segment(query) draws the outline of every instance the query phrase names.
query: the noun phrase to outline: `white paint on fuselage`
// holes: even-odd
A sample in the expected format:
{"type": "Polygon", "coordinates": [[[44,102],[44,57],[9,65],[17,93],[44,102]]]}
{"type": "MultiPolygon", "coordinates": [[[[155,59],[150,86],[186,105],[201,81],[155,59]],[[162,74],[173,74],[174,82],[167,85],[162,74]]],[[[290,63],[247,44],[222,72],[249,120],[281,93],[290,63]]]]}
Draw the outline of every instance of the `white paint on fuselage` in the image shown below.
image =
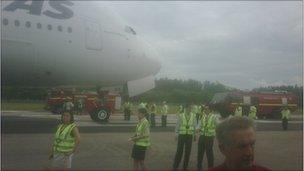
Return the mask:
{"type": "MultiPolygon", "coordinates": [[[[113,85],[124,84],[130,80],[134,80],[156,74],[160,68],[159,63],[147,56],[151,57],[144,42],[138,38],[138,35],[134,35],[125,31],[126,24],[111,11],[100,2],[88,1],[73,1],[74,5],[68,8],[73,9],[74,15],[71,19],[56,19],[43,15],[32,15],[28,14],[27,10],[19,9],[13,12],[3,10],[11,1],[2,1],[2,18],[8,19],[9,24],[2,27],[2,44],[4,53],[2,57],[4,76],[3,84],[13,84],[37,86],[68,85],[113,85]],[[16,27],[13,22],[16,20],[20,21],[20,26],[16,27]],[[27,21],[31,22],[31,28],[24,27],[27,21]],[[42,23],[42,28],[38,29],[36,23],[42,23]],[[93,25],[93,30],[88,30],[87,26],[93,25]],[[62,26],[62,32],[58,31],[57,26],[62,26]],[[15,46],[22,49],[18,54],[15,46]],[[72,28],[72,33],[67,32],[68,27],[72,28]],[[48,30],[47,25],[52,25],[52,30],[48,30]],[[25,80],[20,77],[27,77],[25,80]]],[[[53,10],[45,1],[42,10],[53,10]]]]}

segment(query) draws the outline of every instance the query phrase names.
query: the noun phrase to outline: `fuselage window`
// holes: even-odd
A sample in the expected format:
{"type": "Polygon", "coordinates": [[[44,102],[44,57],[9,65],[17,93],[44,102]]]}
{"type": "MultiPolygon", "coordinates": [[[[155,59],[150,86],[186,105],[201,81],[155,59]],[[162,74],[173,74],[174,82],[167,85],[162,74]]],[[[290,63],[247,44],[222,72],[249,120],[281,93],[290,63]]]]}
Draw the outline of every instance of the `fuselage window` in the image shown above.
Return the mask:
{"type": "Polygon", "coordinates": [[[70,27],[68,27],[68,33],[72,33],[72,28],[70,27]]]}
{"type": "Polygon", "coordinates": [[[52,30],[52,25],[48,24],[47,26],[48,30],[52,30]]]}
{"type": "Polygon", "coordinates": [[[8,19],[4,18],[6,19],[3,19],[3,25],[8,25],[8,19]]]}
{"type": "Polygon", "coordinates": [[[37,28],[40,29],[42,28],[42,24],[41,23],[37,23],[37,28]]]}
{"type": "Polygon", "coordinates": [[[25,25],[28,29],[31,25],[31,24],[28,20],[25,24],[25,25]]]}
{"type": "Polygon", "coordinates": [[[62,26],[58,26],[57,30],[58,28],[58,31],[62,32],[62,26]]]}
{"type": "Polygon", "coordinates": [[[15,26],[19,27],[20,25],[20,21],[19,20],[15,20],[14,22],[15,26]]]}

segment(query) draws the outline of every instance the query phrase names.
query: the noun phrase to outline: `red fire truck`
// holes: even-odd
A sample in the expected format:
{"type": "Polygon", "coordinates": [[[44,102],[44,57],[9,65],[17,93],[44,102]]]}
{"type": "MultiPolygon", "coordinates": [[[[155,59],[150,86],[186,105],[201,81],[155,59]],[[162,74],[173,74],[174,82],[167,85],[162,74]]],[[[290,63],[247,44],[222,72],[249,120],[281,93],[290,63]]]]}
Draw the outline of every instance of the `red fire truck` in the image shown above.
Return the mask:
{"type": "Polygon", "coordinates": [[[265,92],[250,92],[234,91],[236,92],[231,92],[219,93],[215,94],[211,101],[211,105],[213,105],[220,113],[224,117],[231,115],[233,115],[237,105],[241,105],[243,110],[243,115],[248,115],[250,106],[253,105],[257,108],[257,118],[280,118],[280,112],[284,106],[288,106],[291,112],[296,111],[298,104],[298,97],[293,94],[285,91],[265,92]]]}
{"type": "Polygon", "coordinates": [[[99,93],[93,92],[76,92],[72,90],[61,90],[55,89],[49,91],[48,94],[46,109],[50,110],[52,113],[57,114],[61,113],[63,110],[63,105],[66,101],[70,100],[74,104],[75,108],[74,107],[76,113],[77,109],[77,105],[81,104],[83,110],[84,111],[80,113],[86,113],[90,114],[91,119],[97,122],[107,122],[110,116],[115,110],[120,108],[120,104],[121,98],[119,93],[104,91],[100,91],[99,93]]]}

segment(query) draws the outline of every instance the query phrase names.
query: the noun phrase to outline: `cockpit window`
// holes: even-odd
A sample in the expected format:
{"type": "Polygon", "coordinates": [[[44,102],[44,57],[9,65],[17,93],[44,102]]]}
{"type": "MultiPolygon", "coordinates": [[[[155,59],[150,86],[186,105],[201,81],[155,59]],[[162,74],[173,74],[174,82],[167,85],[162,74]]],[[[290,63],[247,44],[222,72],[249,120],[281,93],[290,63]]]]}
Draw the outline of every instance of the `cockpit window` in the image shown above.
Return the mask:
{"type": "Polygon", "coordinates": [[[136,34],[135,30],[131,27],[130,26],[126,26],[125,29],[125,31],[128,33],[132,33],[130,34],[136,35],[136,34]]]}

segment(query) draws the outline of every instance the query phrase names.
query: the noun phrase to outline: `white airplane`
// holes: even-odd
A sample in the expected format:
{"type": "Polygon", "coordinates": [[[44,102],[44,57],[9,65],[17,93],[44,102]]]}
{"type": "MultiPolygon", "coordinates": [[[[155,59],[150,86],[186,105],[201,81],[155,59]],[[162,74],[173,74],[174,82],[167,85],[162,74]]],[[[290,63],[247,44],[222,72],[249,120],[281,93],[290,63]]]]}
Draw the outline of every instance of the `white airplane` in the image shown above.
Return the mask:
{"type": "Polygon", "coordinates": [[[64,0],[56,1],[35,0],[31,1],[23,0],[18,0],[14,1],[1,1],[2,24],[1,28],[2,34],[1,40],[2,44],[2,85],[38,86],[60,86],[64,85],[85,86],[91,85],[110,86],[127,86],[128,90],[129,96],[134,96],[154,88],[154,76],[160,69],[160,63],[153,58],[155,54],[138,35],[134,29],[126,24],[112,11],[101,3],[92,1],[68,1],[64,0]]]}

